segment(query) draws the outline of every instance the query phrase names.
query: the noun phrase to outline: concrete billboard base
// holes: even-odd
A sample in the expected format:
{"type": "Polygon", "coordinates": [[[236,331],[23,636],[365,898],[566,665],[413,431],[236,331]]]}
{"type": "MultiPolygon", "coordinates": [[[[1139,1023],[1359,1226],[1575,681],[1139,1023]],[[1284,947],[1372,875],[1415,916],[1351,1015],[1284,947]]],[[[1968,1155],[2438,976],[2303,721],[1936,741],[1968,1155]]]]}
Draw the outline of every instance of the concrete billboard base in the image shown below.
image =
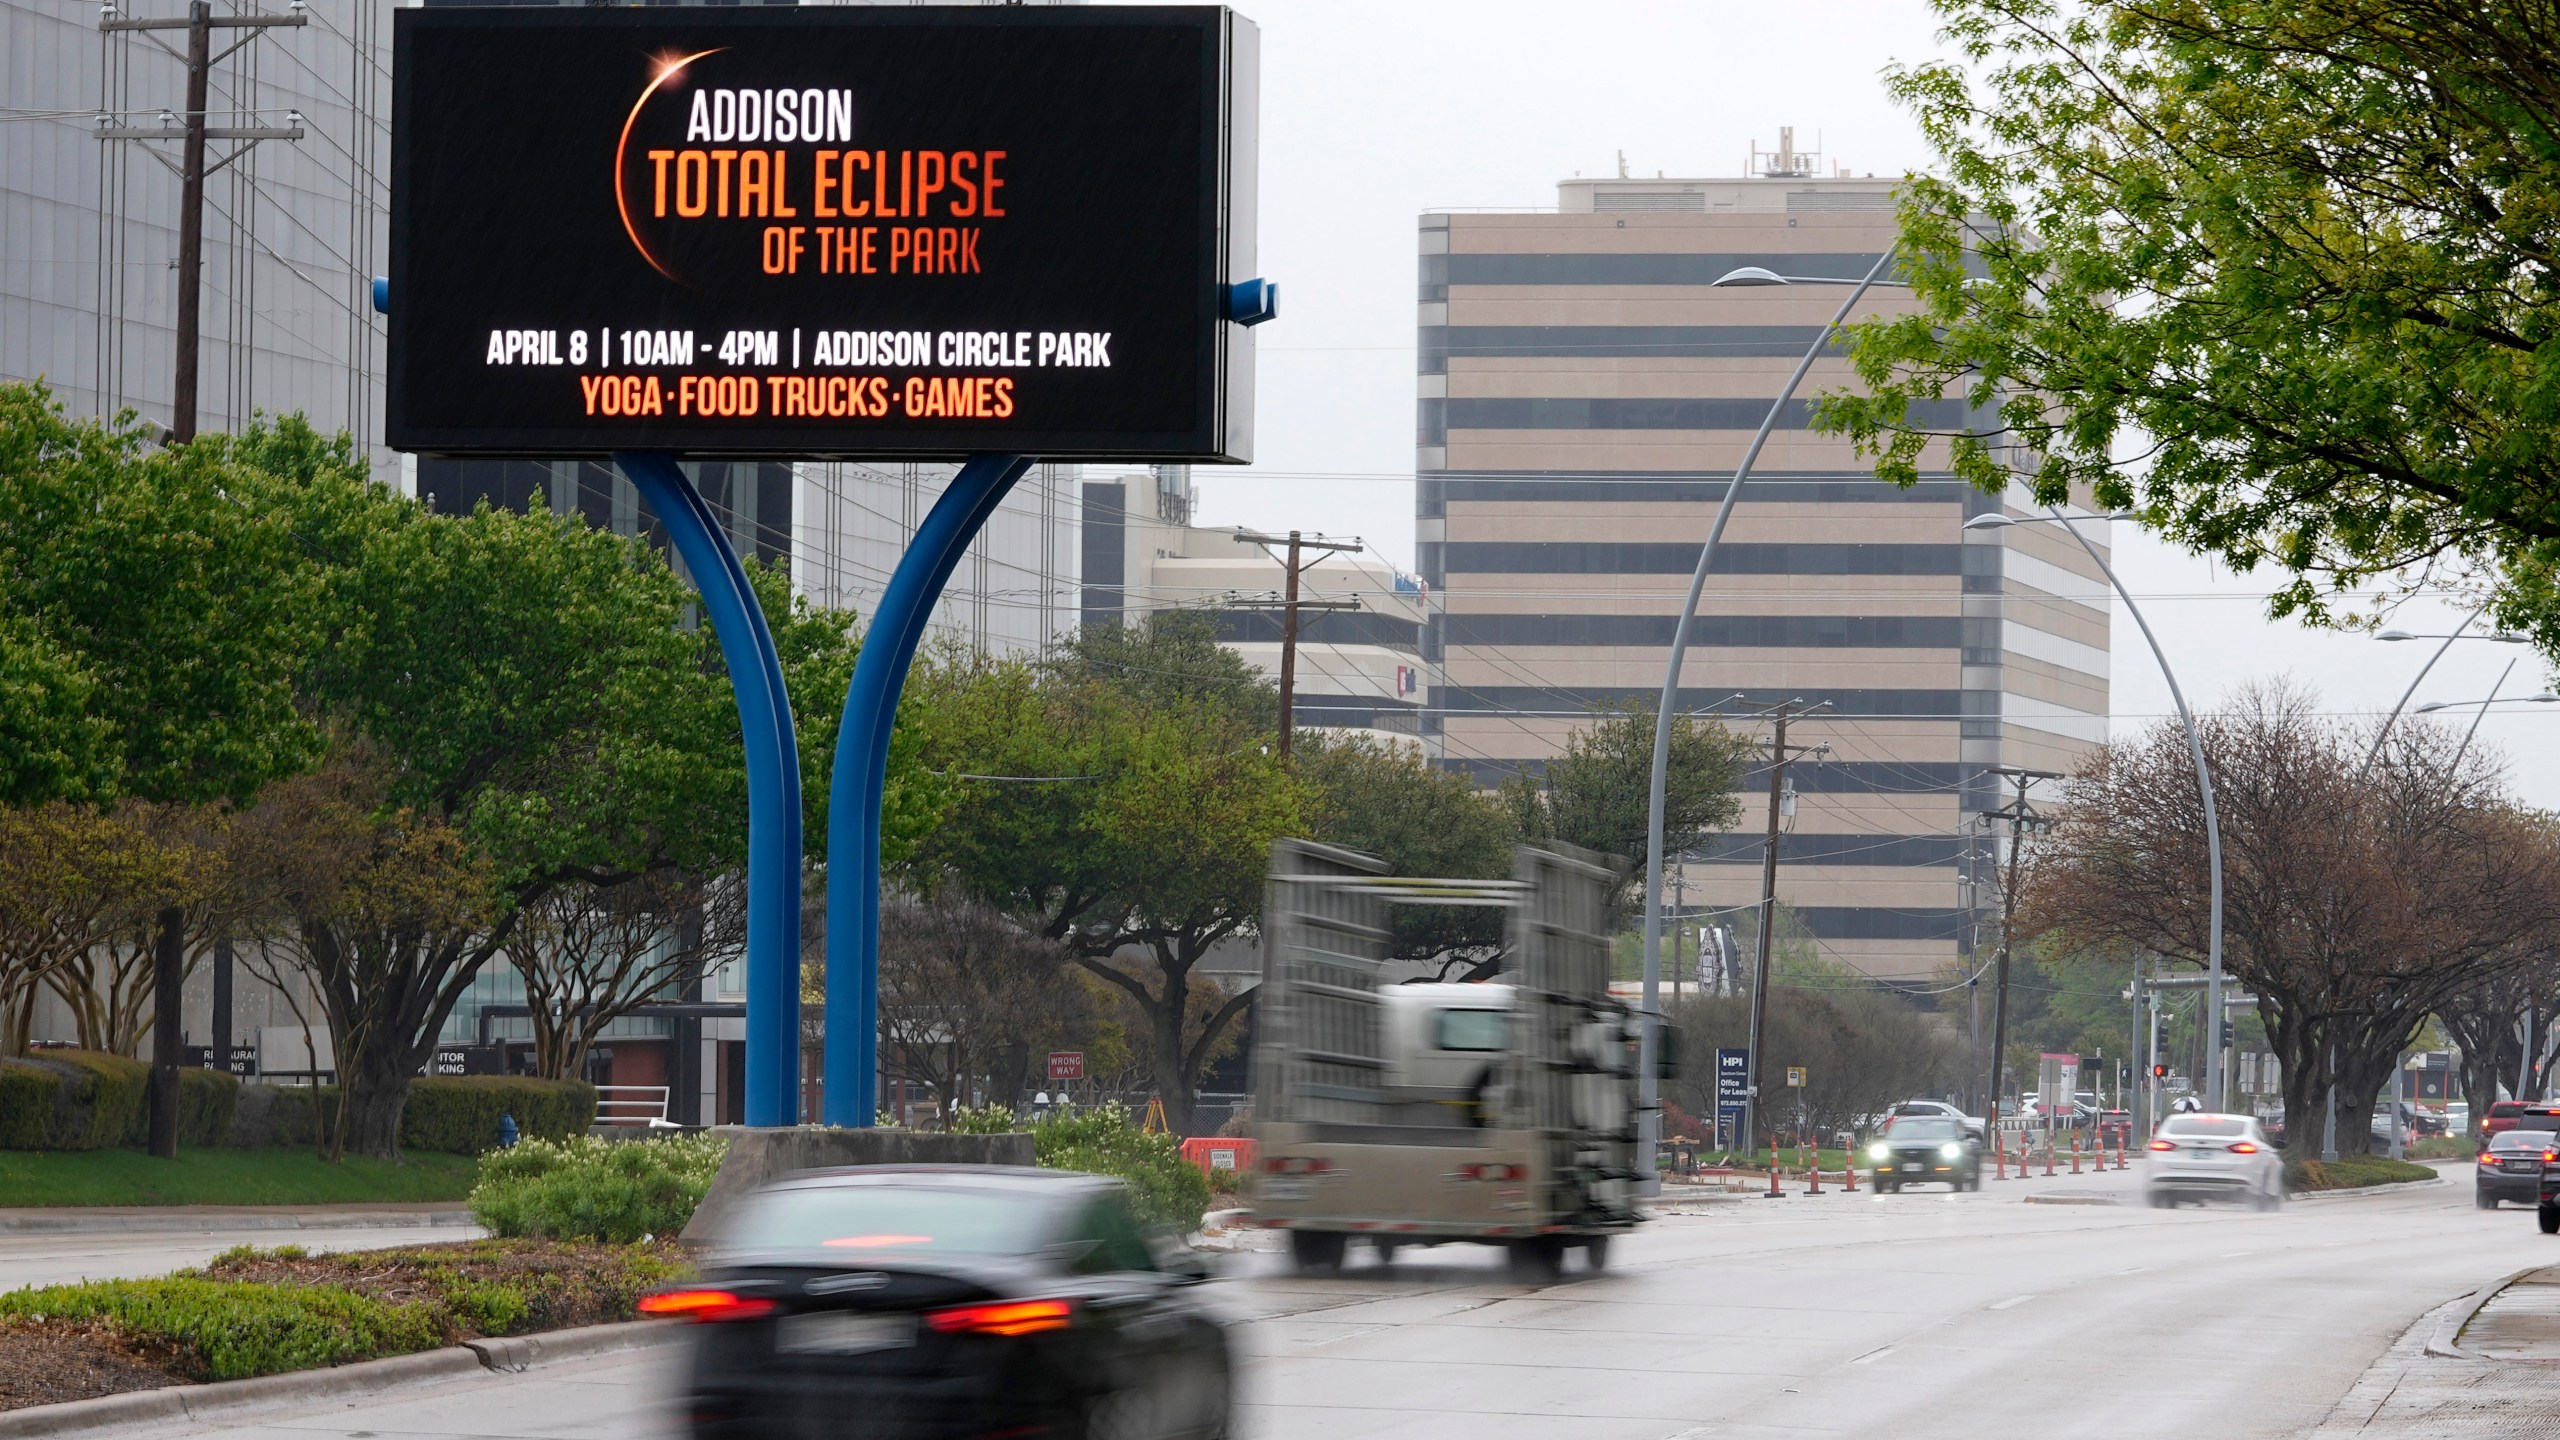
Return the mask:
{"type": "Polygon", "coordinates": [[[818,1126],[774,1127],[718,1126],[711,1131],[728,1139],[728,1149],[714,1184],[679,1237],[688,1245],[707,1244],[729,1207],[754,1188],[793,1172],[847,1166],[910,1164],[959,1164],[1031,1167],[1034,1163],[1033,1137],[1028,1132],[988,1135],[949,1134],[884,1128],[853,1129],[818,1126]]]}

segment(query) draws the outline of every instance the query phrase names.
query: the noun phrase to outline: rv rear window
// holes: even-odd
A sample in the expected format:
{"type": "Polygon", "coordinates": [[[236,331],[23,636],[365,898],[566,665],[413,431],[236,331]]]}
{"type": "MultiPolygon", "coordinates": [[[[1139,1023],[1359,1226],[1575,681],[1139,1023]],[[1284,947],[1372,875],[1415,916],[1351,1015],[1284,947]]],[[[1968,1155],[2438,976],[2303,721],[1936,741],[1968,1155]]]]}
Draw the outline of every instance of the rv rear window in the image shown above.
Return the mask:
{"type": "Polygon", "coordinates": [[[1507,1047],[1507,1012],[1499,1010],[1445,1009],[1437,1013],[1434,1042],[1438,1050],[1493,1053],[1507,1047]]]}

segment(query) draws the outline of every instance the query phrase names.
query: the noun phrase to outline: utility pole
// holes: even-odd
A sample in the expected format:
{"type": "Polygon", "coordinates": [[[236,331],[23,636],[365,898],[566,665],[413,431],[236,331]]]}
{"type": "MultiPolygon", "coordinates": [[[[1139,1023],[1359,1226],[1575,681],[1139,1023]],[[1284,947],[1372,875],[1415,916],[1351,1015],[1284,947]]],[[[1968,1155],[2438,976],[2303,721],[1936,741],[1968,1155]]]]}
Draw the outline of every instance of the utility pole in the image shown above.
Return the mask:
{"type": "MultiPolygon", "coordinates": [[[[1361,553],[1362,543],[1306,539],[1300,531],[1293,530],[1284,538],[1245,531],[1236,532],[1236,542],[1268,547],[1286,544],[1285,579],[1282,603],[1283,623],[1279,681],[1279,718],[1278,755],[1285,764],[1290,759],[1294,726],[1295,666],[1301,604],[1300,594],[1305,550],[1328,552],[1361,553]]],[[[1357,608],[1356,598],[1350,606],[1324,605],[1324,609],[1357,608]]]]}
{"type": "Polygon", "coordinates": [[[2010,824],[2010,845],[2003,884],[2001,938],[1996,958],[1994,1013],[1988,1080],[1987,1115],[1996,1125],[2003,1087],[2006,1024],[2013,953],[2014,918],[2023,835],[2028,828],[2047,829],[2050,822],[2035,814],[2025,795],[2033,780],[2063,778],[2059,773],[1996,765],[1989,772],[2014,779],[2017,794],[2010,805],[1982,817],[1985,825],[2004,819],[2010,824]]]}
{"type": "Polygon", "coordinates": [[[1675,870],[1672,879],[1674,898],[1672,914],[1675,922],[1671,934],[1670,971],[1675,1004],[1681,997],[1681,983],[1680,945],[1682,932],[1685,927],[1685,870],[1675,870]]]}
{"type": "MultiPolygon", "coordinates": [[[[1763,1068],[1767,999],[1773,947],[1775,892],[1786,768],[1792,757],[1786,738],[1789,719],[1812,714],[1829,706],[1827,701],[1808,706],[1798,699],[1779,704],[1767,717],[1773,719],[1769,792],[1754,983],[1751,997],[1749,1050],[1747,1056],[1743,1148],[1754,1146],[1762,1119],[1760,1076],[1763,1068]]],[[[1827,752],[1828,745],[1794,748],[1800,753],[1827,752]]]]}
{"type": "MultiPolygon", "coordinates": [[[[175,316],[176,331],[169,443],[182,446],[196,437],[198,414],[204,182],[208,174],[236,160],[260,139],[302,139],[298,114],[289,113],[286,127],[211,127],[206,112],[210,69],[269,28],[306,26],[301,0],[289,16],[214,15],[209,0],[190,0],[185,19],[129,19],[116,17],[111,3],[99,23],[101,32],[185,30],[187,43],[181,53],[148,33],[146,37],[185,64],[184,116],[163,113],[158,129],[119,126],[101,114],[100,140],[178,140],[182,158],[175,168],[181,183],[175,316]],[[214,29],[239,29],[249,32],[217,55],[210,46],[214,29]],[[228,155],[208,166],[206,145],[214,138],[240,142],[228,155]]],[[[158,1158],[175,1158],[179,1115],[179,1070],[183,1060],[182,993],[184,966],[184,911],[176,906],[159,910],[153,961],[153,1052],[149,1099],[149,1152],[158,1158]]]]}

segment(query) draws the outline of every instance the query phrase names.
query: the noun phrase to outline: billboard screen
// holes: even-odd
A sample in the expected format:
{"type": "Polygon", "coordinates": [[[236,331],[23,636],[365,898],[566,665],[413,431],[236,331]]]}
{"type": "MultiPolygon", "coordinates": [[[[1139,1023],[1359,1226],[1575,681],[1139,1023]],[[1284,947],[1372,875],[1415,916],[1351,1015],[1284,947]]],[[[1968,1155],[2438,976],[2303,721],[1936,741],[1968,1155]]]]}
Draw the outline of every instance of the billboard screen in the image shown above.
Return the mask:
{"type": "Polygon", "coordinates": [[[388,438],[394,448],[445,454],[589,455],[630,448],[707,455],[946,457],[986,451],[1063,458],[1249,460],[1252,341],[1223,315],[1226,285],[1253,278],[1255,30],[1220,7],[772,7],[768,8],[438,8],[395,11],[388,438]]]}

